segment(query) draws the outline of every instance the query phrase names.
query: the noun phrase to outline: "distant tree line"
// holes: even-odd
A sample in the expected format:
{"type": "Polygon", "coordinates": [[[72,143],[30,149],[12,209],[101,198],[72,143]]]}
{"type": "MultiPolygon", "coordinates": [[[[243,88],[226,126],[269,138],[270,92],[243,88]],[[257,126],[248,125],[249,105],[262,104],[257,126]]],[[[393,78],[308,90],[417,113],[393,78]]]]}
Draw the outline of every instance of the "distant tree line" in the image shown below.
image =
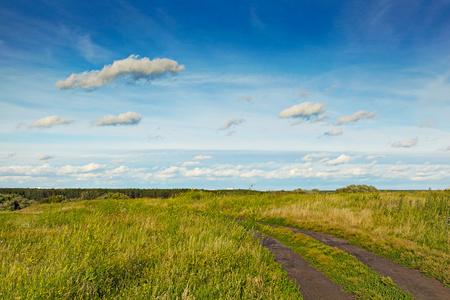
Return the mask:
{"type": "MultiPolygon", "coordinates": [[[[0,194],[13,194],[21,196],[25,198],[34,200],[38,202],[47,202],[43,199],[54,197],[52,196],[61,196],[67,199],[73,199],[90,200],[97,199],[108,193],[120,193],[132,198],[142,198],[146,197],[153,198],[169,198],[180,193],[188,191],[190,189],[69,189],[50,189],[28,188],[0,188],[0,194]]],[[[62,201],[53,201],[57,203],[62,201]]]]}
{"type": "Polygon", "coordinates": [[[27,188],[0,188],[0,210],[18,210],[29,206],[36,203],[52,203],[67,202],[79,200],[89,200],[98,199],[102,200],[107,199],[119,199],[142,198],[168,198],[187,191],[190,189],[49,189],[27,188]]]}

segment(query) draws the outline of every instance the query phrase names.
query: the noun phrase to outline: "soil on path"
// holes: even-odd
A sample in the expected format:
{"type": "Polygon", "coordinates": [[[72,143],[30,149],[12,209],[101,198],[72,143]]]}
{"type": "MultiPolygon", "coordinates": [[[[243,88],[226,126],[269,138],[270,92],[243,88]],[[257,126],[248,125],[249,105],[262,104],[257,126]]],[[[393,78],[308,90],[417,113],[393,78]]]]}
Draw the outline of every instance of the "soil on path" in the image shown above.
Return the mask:
{"type": "Polygon", "coordinates": [[[353,299],[353,295],[347,293],[341,290],[340,286],[334,283],[323,274],[312,266],[299,255],[286,246],[270,236],[264,236],[259,232],[255,232],[255,235],[263,246],[267,248],[272,254],[276,262],[282,265],[282,267],[287,273],[289,277],[299,288],[302,295],[305,300],[315,300],[319,299],[328,300],[326,299],[335,300],[353,299]]]}
{"type": "Polygon", "coordinates": [[[357,259],[368,266],[373,270],[384,276],[389,276],[398,286],[411,293],[415,299],[432,300],[450,300],[450,289],[436,279],[422,276],[418,270],[412,270],[390,260],[379,256],[359,247],[349,244],[347,240],[341,238],[337,238],[331,235],[302,229],[297,229],[286,227],[295,232],[299,232],[309,236],[321,242],[326,245],[338,248],[352,255],[357,259]]]}

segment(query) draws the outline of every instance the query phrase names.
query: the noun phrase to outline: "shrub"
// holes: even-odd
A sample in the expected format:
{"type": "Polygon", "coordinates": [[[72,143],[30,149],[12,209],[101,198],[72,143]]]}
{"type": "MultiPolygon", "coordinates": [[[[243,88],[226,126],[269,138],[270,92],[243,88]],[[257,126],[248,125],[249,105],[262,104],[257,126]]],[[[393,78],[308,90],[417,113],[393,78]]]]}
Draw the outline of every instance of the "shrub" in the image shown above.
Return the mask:
{"type": "Polygon", "coordinates": [[[59,203],[67,200],[65,196],[61,195],[54,195],[49,197],[48,197],[41,200],[40,202],[43,203],[59,203]]]}
{"type": "Polygon", "coordinates": [[[98,198],[98,200],[117,200],[130,199],[130,197],[122,193],[116,192],[117,193],[107,192],[98,198]]]}
{"type": "Polygon", "coordinates": [[[350,193],[369,192],[374,192],[379,191],[374,186],[362,185],[355,185],[353,184],[346,187],[337,189],[336,192],[345,193],[350,193]]]}
{"type": "Polygon", "coordinates": [[[22,209],[38,202],[34,201],[36,200],[32,200],[28,199],[16,194],[0,194],[0,210],[8,210],[12,211],[22,209]]]}

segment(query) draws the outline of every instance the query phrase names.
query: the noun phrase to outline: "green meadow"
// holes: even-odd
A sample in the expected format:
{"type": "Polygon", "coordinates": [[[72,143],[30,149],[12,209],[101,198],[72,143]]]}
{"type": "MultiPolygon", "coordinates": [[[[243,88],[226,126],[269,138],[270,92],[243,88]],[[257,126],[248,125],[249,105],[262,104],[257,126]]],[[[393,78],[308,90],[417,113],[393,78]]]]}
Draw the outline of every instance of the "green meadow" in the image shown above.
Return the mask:
{"type": "Polygon", "coordinates": [[[128,199],[117,194],[95,200],[73,200],[54,203],[40,203],[18,210],[0,212],[0,299],[302,299],[301,294],[269,252],[255,240],[253,230],[257,229],[276,238],[306,259],[344,289],[360,299],[411,299],[410,295],[400,289],[387,277],[382,277],[344,252],[287,229],[264,226],[258,222],[315,230],[346,238],[352,243],[411,268],[418,269],[423,274],[450,285],[450,260],[449,241],[450,191],[407,192],[321,193],[286,192],[248,193],[213,192],[192,190],[167,198],[150,198],[128,199]]]}

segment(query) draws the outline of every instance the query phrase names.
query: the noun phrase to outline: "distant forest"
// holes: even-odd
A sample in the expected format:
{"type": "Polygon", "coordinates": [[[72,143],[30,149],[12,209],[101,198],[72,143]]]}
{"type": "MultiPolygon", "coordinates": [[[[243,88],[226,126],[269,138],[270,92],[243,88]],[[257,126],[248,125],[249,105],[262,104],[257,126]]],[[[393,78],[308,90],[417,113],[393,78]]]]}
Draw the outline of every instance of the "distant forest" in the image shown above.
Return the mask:
{"type": "Polygon", "coordinates": [[[0,188],[0,194],[12,194],[19,195],[25,198],[39,202],[43,202],[44,199],[59,196],[69,199],[75,199],[90,200],[97,199],[106,194],[114,194],[119,193],[125,195],[130,198],[142,198],[146,197],[153,198],[168,198],[187,191],[190,189],[102,189],[98,188],[82,189],[75,188],[63,189],[50,189],[28,188],[0,188]]]}

